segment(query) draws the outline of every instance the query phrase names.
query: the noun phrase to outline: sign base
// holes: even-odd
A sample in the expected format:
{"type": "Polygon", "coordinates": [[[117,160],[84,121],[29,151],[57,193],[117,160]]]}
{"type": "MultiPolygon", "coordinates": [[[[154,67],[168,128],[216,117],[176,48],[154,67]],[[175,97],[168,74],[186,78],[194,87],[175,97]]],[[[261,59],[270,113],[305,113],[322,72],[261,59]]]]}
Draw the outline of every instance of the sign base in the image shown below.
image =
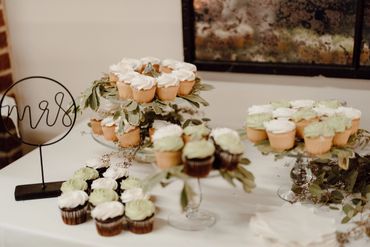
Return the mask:
{"type": "Polygon", "coordinates": [[[44,188],[42,183],[34,184],[21,185],[17,185],[14,192],[15,198],[16,201],[27,200],[39,199],[46,198],[50,198],[59,196],[61,193],[60,189],[61,185],[64,181],[59,181],[57,182],[52,182],[46,183],[44,184],[44,188]]]}

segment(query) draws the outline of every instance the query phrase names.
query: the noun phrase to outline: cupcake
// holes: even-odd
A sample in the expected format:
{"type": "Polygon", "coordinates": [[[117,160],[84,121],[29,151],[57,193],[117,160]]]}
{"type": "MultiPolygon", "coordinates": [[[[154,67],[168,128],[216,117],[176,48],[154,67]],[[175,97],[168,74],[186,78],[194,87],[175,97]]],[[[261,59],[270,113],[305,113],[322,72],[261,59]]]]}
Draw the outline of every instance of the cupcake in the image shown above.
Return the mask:
{"type": "Polygon", "coordinates": [[[108,189],[116,191],[118,188],[118,184],[116,180],[112,178],[106,177],[102,178],[99,178],[93,181],[91,187],[92,190],[99,189],[108,189]]]}
{"type": "Polygon", "coordinates": [[[140,200],[129,201],[126,205],[125,215],[127,219],[129,228],[130,231],[137,234],[142,234],[151,232],[153,229],[155,210],[155,206],[151,201],[144,199],[138,199],[140,200]]]}
{"type": "Polygon", "coordinates": [[[140,71],[142,67],[142,64],[140,60],[132,58],[122,58],[122,61],[121,59],[120,64],[124,64],[129,66],[133,70],[137,72],[141,72],[140,71]]]}
{"type": "Polygon", "coordinates": [[[290,102],[286,100],[278,100],[276,101],[272,101],[271,103],[271,107],[272,105],[273,109],[282,108],[290,108],[291,106],[290,102]]]}
{"type": "Polygon", "coordinates": [[[215,161],[213,165],[214,169],[219,169],[234,170],[237,166],[243,153],[245,148],[240,139],[240,137],[235,135],[231,133],[227,133],[219,135],[212,138],[215,144],[216,153],[215,151],[215,161]]]}
{"type": "Polygon", "coordinates": [[[361,115],[361,111],[357,109],[349,107],[340,107],[337,109],[337,113],[345,115],[346,117],[351,119],[352,121],[351,135],[356,133],[358,131],[360,123],[361,115]]]}
{"type": "Polygon", "coordinates": [[[336,108],[333,108],[322,105],[318,106],[311,108],[316,112],[318,117],[325,117],[334,116],[336,113],[336,108]]]}
{"type": "Polygon", "coordinates": [[[185,62],[179,62],[175,64],[175,70],[187,70],[193,72],[195,74],[197,71],[197,67],[193,64],[185,62]]]}
{"type": "Polygon", "coordinates": [[[292,119],[296,125],[296,136],[302,139],[303,139],[304,135],[304,128],[311,123],[319,120],[317,116],[317,112],[316,112],[310,108],[300,108],[299,110],[292,115],[292,119]]]}
{"type": "Polygon", "coordinates": [[[173,123],[162,120],[154,120],[152,124],[152,126],[153,127],[149,128],[149,135],[152,142],[153,142],[153,136],[156,130],[160,129],[161,128],[172,124],[173,123]]]}
{"type": "Polygon", "coordinates": [[[264,113],[268,113],[272,114],[273,110],[274,110],[272,105],[271,104],[267,104],[265,105],[252,105],[252,106],[248,108],[248,115],[259,114],[264,113]]]}
{"type": "Polygon", "coordinates": [[[184,144],[184,143],[181,137],[177,136],[168,136],[163,138],[155,140],[154,142],[154,146],[156,161],[157,166],[162,169],[166,169],[181,164],[181,149],[183,148],[184,144]]]}
{"type": "Polygon", "coordinates": [[[90,194],[89,198],[89,202],[92,208],[94,208],[98,205],[105,202],[117,201],[119,197],[117,193],[114,190],[110,189],[102,188],[97,188],[99,189],[94,189],[90,194]]]}
{"type": "Polygon", "coordinates": [[[150,63],[152,66],[156,71],[157,72],[161,71],[159,70],[160,66],[160,59],[153,57],[151,57],[147,56],[149,57],[144,57],[140,59],[140,61],[142,64],[141,72],[142,71],[144,71],[147,65],[150,63]]]}
{"type": "Polygon", "coordinates": [[[257,113],[259,114],[255,114],[249,115],[247,116],[246,125],[246,129],[247,137],[251,142],[256,143],[267,139],[267,134],[263,123],[272,119],[272,117],[271,113],[257,113]]]}
{"type": "Polygon", "coordinates": [[[163,101],[171,101],[175,100],[179,89],[179,81],[176,77],[171,74],[163,74],[157,78],[157,86],[156,93],[158,98],[163,101]]]}
{"type": "Polygon", "coordinates": [[[183,155],[184,167],[184,172],[190,176],[199,178],[206,177],[210,173],[214,159],[215,148],[211,141],[201,140],[199,141],[193,141],[186,143],[185,148],[184,146],[182,157],[183,155]]]}
{"type": "Polygon", "coordinates": [[[131,87],[131,81],[136,77],[140,75],[138,72],[131,71],[123,74],[119,74],[117,83],[116,83],[119,96],[120,99],[124,99],[124,100],[133,98],[133,95],[131,87]]]}
{"type": "Polygon", "coordinates": [[[121,182],[121,186],[120,187],[122,192],[124,192],[126,190],[134,188],[143,188],[144,186],[143,182],[139,178],[131,176],[121,182]]]}
{"type": "Polygon", "coordinates": [[[291,121],[281,119],[277,120],[272,120],[264,123],[267,133],[270,144],[271,147],[276,151],[280,152],[286,150],[288,150],[294,147],[296,128],[295,124],[291,121]]]}
{"type": "Polygon", "coordinates": [[[117,137],[115,133],[115,129],[118,124],[117,120],[114,120],[112,115],[108,117],[103,119],[101,123],[104,139],[108,141],[117,141],[117,137]]]}
{"type": "Polygon", "coordinates": [[[71,191],[75,191],[78,190],[87,192],[88,190],[88,185],[86,181],[80,178],[72,178],[62,183],[60,190],[64,193],[71,191]]]}
{"type": "Polygon", "coordinates": [[[318,155],[323,154],[327,152],[331,149],[332,145],[333,138],[335,134],[334,130],[326,123],[324,122],[314,122],[307,126],[304,130],[304,134],[305,150],[314,155],[318,155]]]}
{"type": "Polygon", "coordinates": [[[95,222],[96,228],[99,235],[104,236],[113,236],[117,235],[122,232],[123,228],[124,214],[124,207],[121,202],[114,201],[102,203],[98,205],[91,211],[91,215],[95,222]]]}
{"type": "Polygon", "coordinates": [[[86,192],[79,190],[74,191],[70,191],[65,193],[58,197],[58,205],[61,212],[62,219],[65,224],[71,225],[75,225],[80,224],[86,222],[87,218],[88,198],[89,198],[86,192]]]}
{"type": "Polygon", "coordinates": [[[146,194],[144,192],[142,188],[130,188],[132,189],[127,189],[122,193],[120,198],[122,202],[123,203],[125,204],[131,201],[142,199],[149,199],[149,196],[146,194]]]}
{"type": "Polygon", "coordinates": [[[153,135],[153,142],[154,142],[159,139],[170,136],[177,136],[181,137],[183,134],[183,130],[179,125],[171,124],[158,129],[157,129],[153,135]]]}
{"type": "Polygon", "coordinates": [[[170,73],[174,70],[176,69],[176,64],[180,62],[180,61],[172,59],[165,59],[161,62],[160,71],[160,72],[165,73],[170,73]]]}
{"type": "Polygon", "coordinates": [[[342,147],[346,145],[348,141],[351,134],[352,128],[352,120],[349,118],[343,115],[337,115],[332,117],[328,117],[324,122],[328,124],[335,132],[335,134],[333,140],[333,145],[336,146],[342,147]]]}
{"type": "Polygon", "coordinates": [[[103,173],[104,178],[111,178],[117,181],[117,183],[121,183],[122,181],[128,177],[129,173],[127,168],[125,168],[118,166],[112,166],[108,168],[104,174],[103,173]]]}
{"type": "Polygon", "coordinates": [[[341,103],[337,100],[323,100],[316,102],[315,107],[325,107],[335,109],[341,106],[341,103]]]}
{"type": "Polygon", "coordinates": [[[210,133],[212,131],[203,124],[200,125],[190,125],[183,129],[184,133],[184,134],[183,138],[185,142],[186,143],[192,140],[196,140],[207,139],[210,133]]]}
{"type": "Polygon", "coordinates": [[[292,108],[279,107],[274,110],[272,114],[273,116],[273,118],[280,119],[290,120],[291,119],[293,115],[297,110],[292,108]]]}
{"type": "Polygon", "coordinates": [[[118,141],[119,146],[124,148],[127,147],[134,147],[140,145],[141,140],[140,135],[140,128],[136,126],[130,125],[127,121],[123,121],[124,124],[120,123],[116,128],[115,130],[118,141]]]}
{"type": "Polygon", "coordinates": [[[101,126],[101,122],[103,118],[100,117],[100,116],[96,116],[90,119],[90,124],[92,132],[97,135],[103,135],[102,127],[101,126]]]}
{"type": "Polygon", "coordinates": [[[312,108],[314,106],[315,102],[314,100],[293,100],[289,102],[292,108],[296,109],[307,108],[312,108]]]}
{"type": "Polygon", "coordinates": [[[93,168],[98,171],[100,178],[106,170],[107,170],[110,165],[109,161],[102,158],[94,158],[86,161],[86,166],[89,167],[93,168]]]}
{"type": "Polygon", "coordinates": [[[156,79],[148,76],[141,75],[136,77],[132,79],[131,84],[131,86],[133,94],[133,98],[136,102],[141,103],[147,103],[151,102],[154,98],[156,90],[156,79]]]}
{"type": "Polygon", "coordinates": [[[85,167],[81,168],[74,172],[73,178],[78,178],[83,180],[87,182],[88,186],[91,186],[92,181],[99,177],[99,174],[97,170],[93,168],[89,167],[85,167]]]}
{"type": "Polygon", "coordinates": [[[178,93],[179,96],[184,96],[190,94],[192,90],[195,83],[195,76],[194,72],[187,70],[174,70],[171,74],[177,77],[180,82],[178,93]]]}
{"type": "Polygon", "coordinates": [[[115,83],[119,80],[118,79],[119,74],[127,72],[132,70],[131,66],[125,63],[116,63],[118,64],[114,64],[109,67],[109,80],[111,83],[115,83]]]}

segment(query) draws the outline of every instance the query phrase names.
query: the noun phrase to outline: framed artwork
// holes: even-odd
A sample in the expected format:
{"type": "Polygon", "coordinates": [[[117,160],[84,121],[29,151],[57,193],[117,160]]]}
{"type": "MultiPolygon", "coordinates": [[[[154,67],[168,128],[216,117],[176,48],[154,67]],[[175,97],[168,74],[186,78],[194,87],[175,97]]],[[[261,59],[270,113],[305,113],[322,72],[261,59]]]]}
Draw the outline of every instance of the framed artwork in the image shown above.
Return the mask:
{"type": "Polygon", "coordinates": [[[306,75],[310,76],[321,75],[332,77],[370,78],[370,54],[369,50],[370,36],[370,1],[359,0],[215,0],[182,0],[184,50],[185,60],[197,65],[199,70],[280,74],[306,75]]]}

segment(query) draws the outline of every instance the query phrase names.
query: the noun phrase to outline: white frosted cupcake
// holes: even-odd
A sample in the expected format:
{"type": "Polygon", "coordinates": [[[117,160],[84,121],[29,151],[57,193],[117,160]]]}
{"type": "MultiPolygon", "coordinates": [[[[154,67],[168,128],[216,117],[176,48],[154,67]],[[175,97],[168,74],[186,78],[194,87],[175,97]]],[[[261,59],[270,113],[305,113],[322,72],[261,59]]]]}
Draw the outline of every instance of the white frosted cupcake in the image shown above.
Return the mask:
{"type": "Polygon", "coordinates": [[[89,167],[93,168],[98,171],[99,175],[101,176],[107,169],[110,165],[109,162],[104,160],[100,158],[94,158],[86,161],[86,166],[89,167]]]}
{"type": "Polygon", "coordinates": [[[179,85],[180,83],[178,79],[174,75],[170,74],[165,74],[166,73],[163,74],[157,78],[157,88],[156,92],[159,99],[165,101],[171,101],[175,100],[179,89],[179,85]]]}
{"type": "Polygon", "coordinates": [[[266,129],[270,144],[273,149],[280,152],[286,150],[288,150],[294,147],[295,136],[296,128],[294,122],[282,119],[277,119],[279,120],[272,120],[264,123],[264,125],[266,129]]]}
{"type": "Polygon", "coordinates": [[[150,63],[157,72],[161,71],[159,70],[160,66],[160,59],[156,58],[157,57],[153,57],[147,56],[149,57],[144,57],[140,59],[141,64],[142,62],[142,67],[141,71],[145,70],[146,66],[150,63]]]}
{"type": "Polygon", "coordinates": [[[185,62],[180,62],[175,65],[175,70],[187,70],[192,72],[195,73],[197,72],[197,67],[193,64],[185,62]]]}
{"type": "Polygon", "coordinates": [[[211,131],[208,127],[205,126],[205,124],[200,124],[202,125],[190,125],[185,128],[184,129],[184,133],[183,138],[185,143],[186,143],[193,140],[200,140],[204,139],[207,140],[209,135],[211,131]]]}
{"type": "Polygon", "coordinates": [[[162,169],[165,169],[176,166],[182,163],[181,156],[181,149],[183,148],[184,144],[183,140],[180,136],[172,135],[174,136],[169,136],[154,140],[154,146],[156,161],[157,166],[162,169]]]}
{"type": "Polygon", "coordinates": [[[337,113],[345,115],[346,117],[351,119],[352,121],[351,134],[353,134],[357,132],[359,128],[361,116],[362,114],[360,110],[354,108],[348,107],[340,107],[337,109],[337,113]]]}
{"type": "Polygon", "coordinates": [[[247,113],[248,111],[248,115],[259,114],[265,113],[266,114],[272,114],[273,110],[273,106],[271,104],[268,104],[264,105],[252,105],[252,106],[248,108],[247,113]]]}
{"type": "Polygon", "coordinates": [[[112,115],[108,117],[103,119],[101,122],[102,129],[104,138],[109,141],[117,141],[117,137],[115,133],[115,129],[118,125],[118,120],[114,120],[112,115]]]}
{"type": "Polygon", "coordinates": [[[154,98],[156,90],[156,79],[148,76],[141,75],[136,77],[132,79],[131,84],[131,86],[133,94],[133,98],[136,102],[141,103],[147,103],[151,102],[154,98]]]}
{"type": "Polygon", "coordinates": [[[220,136],[224,134],[230,134],[234,136],[236,138],[240,138],[238,133],[234,130],[229,128],[216,128],[212,129],[212,130],[210,134],[210,137],[214,140],[215,140],[220,136]]]}
{"type": "Polygon", "coordinates": [[[172,59],[165,59],[161,61],[160,71],[163,73],[171,73],[174,69],[175,71],[176,65],[176,64],[180,62],[180,61],[172,59]]]}
{"type": "Polygon", "coordinates": [[[131,87],[131,81],[136,77],[140,75],[139,73],[134,71],[131,71],[126,73],[120,74],[118,75],[118,79],[117,83],[116,83],[120,99],[132,99],[133,97],[133,95],[131,87]]]}
{"type": "Polygon", "coordinates": [[[174,70],[171,74],[177,77],[180,82],[180,86],[178,91],[178,95],[186,95],[190,94],[192,90],[195,83],[195,73],[191,71],[181,69],[183,70],[174,70]]]}
{"type": "Polygon", "coordinates": [[[123,191],[120,198],[121,198],[122,203],[126,204],[127,203],[134,200],[145,199],[149,199],[149,196],[146,194],[144,192],[142,188],[130,188],[132,189],[127,189],[123,191]]]}
{"type": "Polygon", "coordinates": [[[295,122],[296,126],[296,136],[303,139],[304,135],[304,128],[310,124],[311,123],[319,120],[317,112],[316,112],[311,108],[300,108],[299,110],[292,115],[292,120],[295,122]]]}
{"type": "Polygon", "coordinates": [[[124,214],[124,207],[122,203],[115,201],[110,202],[106,202],[98,205],[91,211],[91,215],[95,222],[96,228],[99,235],[108,237],[117,235],[122,232],[123,228],[124,214]]]}
{"type": "Polygon", "coordinates": [[[132,147],[140,145],[141,140],[140,135],[140,128],[136,126],[130,125],[127,121],[123,121],[126,123],[123,126],[119,125],[116,127],[115,131],[118,139],[118,143],[120,147],[132,147]]]}
{"type": "Polygon", "coordinates": [[[312,108],[314,106],[315,102],[314,100],[294,100],[290,101],[290,103],[291,107],[295,109],[306,108],[312,108]]]}
{"type": "Polygon", "coordinates": [[[179,125],[171,124],[166,126],[165,126],[156,130],[153,136],[153,142],[162,138],[170,136],[176,136],[181,137],[183,134],[183,130],[179,125]]]}
{"type": "Polygon", "coordinates": [[[275,109],[272,114],[273,114],[273,118],[289,120],[291,119],[293,115],[297,110],[292,108],[290,108],[280,107],[275,109]]]}
{"type": "Polygon", "coordinates": [[[251,142],[256,143],[267,139],[267,133],[265,129],[264,122],[266,122],[272,120],[272,116],[271,113],[260,113],[256,114],[248,115],[246,121],[246,129],[247,137],[251,142]]]}
{"type": "Polygon", "coordinates": [[[86,192],[79,190],[71,191],[64,193],[58,197],[58,205],[60,209],[63,222],[69,225],[75,225],[83,223],[87,220],[88,196],[86,192]]]}
{"type": "Polygon", "coordinates": [[[130,66],[134,71],[139,72],[140,72],[140,70],[142,66],[142,64],[140,60],[132,58],[124,58],[119,62],[122,64],[126,64],[130,66]]]}
{"type": "Polygon", "coordinates": [[[334,108],[329,107],[321,105],[319,106],[313,108],[313,109],[317,114],[320,117],[327,117],[334,116],[336,113],[336,109],[334,108]]]}
{"type": "Polygon", "coordinates": [[[173,123],[162,120],[154,120],[152,124],[152,126],[149,130],[149,135],[152,142],[153,140],[153,136],[156,130],[160,129],[161,128],[172,124],[173,123]]]}
{"type": "Polygon", "coordinates": [[[92,190],[97,189],[103,188],[106,189],[117,190],[118,186],[118,184],[116,180],[112,178],[108,177],[103,177],[105,178],[99,178],[93,181],[91,187],[92,190]]]}
{"type": "Polygon", "coordinates": [[[120,183],[129,176],[129,172],[127,168],[125,168],[117,166],[110,166],[103,175],[106,178],[111,178],[117,181],[117,183],[120,183]]]}
{"type": "Polygon", "coordinates": [[[131,71],[133,70],[129,64],[118,62],[120,63],[114,64],[109,66],[109,81],[113,83],[115,83],[119,80],[118,79],[119,74],[131,71]]]}

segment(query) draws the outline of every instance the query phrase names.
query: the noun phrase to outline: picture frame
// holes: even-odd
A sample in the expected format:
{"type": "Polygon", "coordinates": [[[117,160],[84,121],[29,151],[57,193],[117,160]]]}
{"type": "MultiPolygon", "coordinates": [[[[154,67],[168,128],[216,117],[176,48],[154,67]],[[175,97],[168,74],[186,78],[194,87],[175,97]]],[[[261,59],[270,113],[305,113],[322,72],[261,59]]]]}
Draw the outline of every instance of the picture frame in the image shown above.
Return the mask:
{"type": "MultiPolygon", "coordinates": [[[[365,13],[370,12],[370,4],[364,0],[347,0],[348,4],[353,4],[353,12],[351,17],[353,29],[353,44],[350,50],[350,55],[347,59],[347,63],[343,64],[312,62],[313,63],[291,61],[283,57],[284,61],[273,61],[273,59],[264,61],[256,61],[245,59],[231,59],[227,51],[232,49],[229,42],[217,42],[222,44],[210,45],[214,42],[216,36],[212,34],[209,39],[204,40],[206,49],[202,50],[202,48],[199,37],[204,38],[197,30],[199,30],[199,23],[212,23],[218,22],[222,24],[225,20],[217,20],[217,16],[206,16],[210,13],[215,13],[215,2],[225,2],[229,1],[234,3],[239,1],[243,4],[257,0],[182,0],[183,36],[183,40],[184,60],[195,64],[199,70],[245,73],[252,73],[286,75],[319,76],[346,78],[370,79],[370,61],[366,60],[365,65],[361,61],[364,50],[364,43],[363,34],[366,31],[368,38],[367,42],[370,42],[370,21],[366,19],[365,13]],[[208,4],[214,9],[199,8],[199,4],[208,4]],[[226,56],[219,55],[217,48],[224,52],[226,56]],[[212,58],[215,53],[218,57],[212,58]],[[201,11],[208,12],[203,14],[201,11]],[[205,51],[204,54],[199,53],[205,51]]],[[[275,2],[272,0],[259,0],[261,2],[275,2]]],[[[286,1],[290,3],[295,1],[286,1]]],[[[237,47],[246,47],[247,45],[237,47]]],[[[330,61],[339,61],[334,59],[330,61]]],[[[334,37],[339,37],[339,34],[334,37]]],[[[246,50],[245,54],[249,53],[246,50]]]]}

